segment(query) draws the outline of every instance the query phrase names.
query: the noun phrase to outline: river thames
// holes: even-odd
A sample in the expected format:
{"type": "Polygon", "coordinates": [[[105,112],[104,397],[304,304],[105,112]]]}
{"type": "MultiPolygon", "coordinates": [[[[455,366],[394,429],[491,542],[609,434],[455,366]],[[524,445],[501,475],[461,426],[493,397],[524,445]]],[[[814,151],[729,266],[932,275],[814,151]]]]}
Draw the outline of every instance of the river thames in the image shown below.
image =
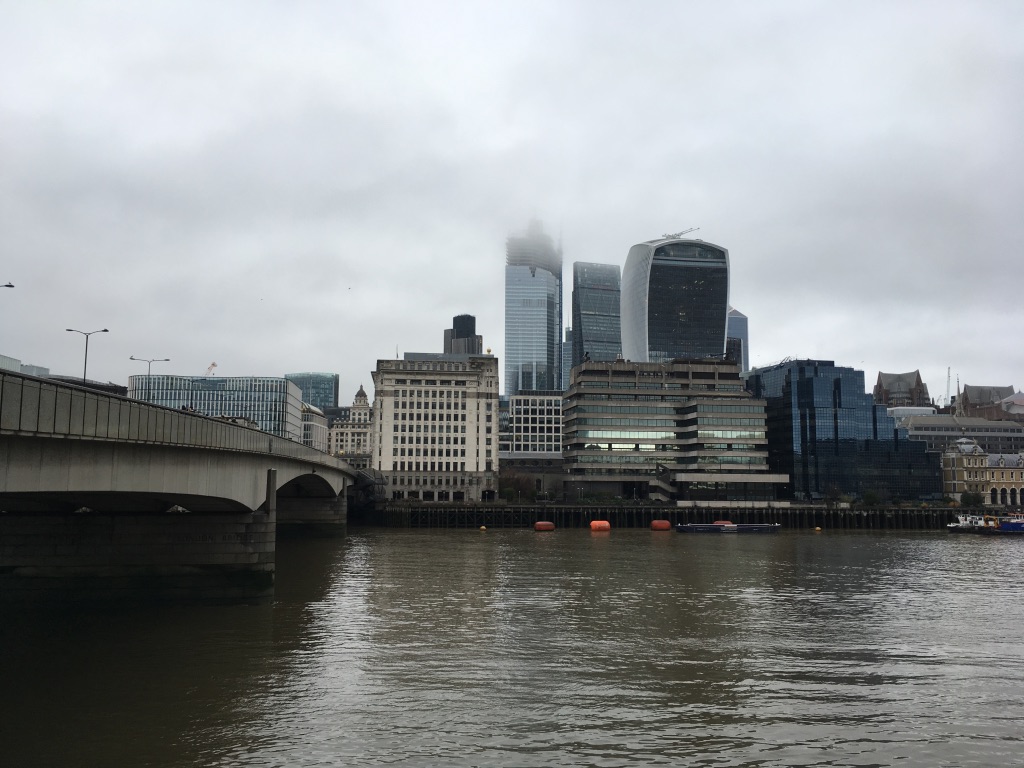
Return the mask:
{"type": "Polygon", "coordinates": [[[1022,660],[1024,540],[914,532],[785,532],[765,535],[685,534],[639,530],[588,531],[472,530],[351,530],[346,539],[280,542],[275,599],[256,605],[0,606],[0,760],[7,766],[636,766],[1007,766],[1024,760],[1024,665],[1022,660]]]}

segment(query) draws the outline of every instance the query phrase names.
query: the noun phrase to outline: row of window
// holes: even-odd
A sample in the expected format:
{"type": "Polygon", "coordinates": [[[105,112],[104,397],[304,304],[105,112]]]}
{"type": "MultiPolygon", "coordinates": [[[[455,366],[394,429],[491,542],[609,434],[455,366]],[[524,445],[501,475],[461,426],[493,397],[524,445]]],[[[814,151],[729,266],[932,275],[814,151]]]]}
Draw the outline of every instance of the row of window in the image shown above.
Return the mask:
{"type": "Polygon", "coordinates": [[[440,414],[447,418],[438,418],[439,414],[434,414],[408,413],[410,414],[401,413],[399,421],[405,421],[408,414],[408,421],[416,421],[445,422],[460,421],[464,422],[468,419],[466,414],[440,414]],[[426,418],[429,414],[430,418],[426,418]],[[458,417],[461,415],[461,419],[458,417]]]}
{"type": "Polygon", "coordinates": [[[405,457],[406,455],[420,457],[420,456],[441,457],[465,457],[466,453],[466,449],[436,448],[400,448],[393,448],[393,456],[398,456],[405,457]]]}

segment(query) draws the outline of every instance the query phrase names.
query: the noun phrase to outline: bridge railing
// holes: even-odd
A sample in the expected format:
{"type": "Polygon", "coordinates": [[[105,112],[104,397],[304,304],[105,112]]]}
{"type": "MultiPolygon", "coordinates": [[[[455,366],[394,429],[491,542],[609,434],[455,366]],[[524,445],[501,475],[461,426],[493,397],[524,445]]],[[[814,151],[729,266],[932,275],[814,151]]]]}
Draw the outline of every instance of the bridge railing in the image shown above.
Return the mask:
{"type": "Polygon", "coordinates": [[[203,415],[153,405],[127,398],[3,370],[0,374],[0,434],[46,437],[57,437],[104,441],[122,441],[275,455],[322,464],[352,472],[344,461],[291,440],[203,415]]]}

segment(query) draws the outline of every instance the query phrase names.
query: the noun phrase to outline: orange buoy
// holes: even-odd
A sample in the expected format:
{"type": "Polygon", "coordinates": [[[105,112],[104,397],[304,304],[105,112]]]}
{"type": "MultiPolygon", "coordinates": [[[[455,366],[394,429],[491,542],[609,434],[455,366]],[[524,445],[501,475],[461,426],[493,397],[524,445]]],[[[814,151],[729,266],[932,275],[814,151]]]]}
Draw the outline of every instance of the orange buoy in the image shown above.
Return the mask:
{"type": "Polygon", "coordinates": [[[535,531],[551,531],[555,530],[555,523],[548,521],[537,521],[534,525],[535,531]]]}
{"type": "Polygon", "coordinates": [[[671,530],[672,526],[670,520],[659,519],[655,519],[657,520],[652,520],[650,528],[654,531],[664,531],[671,530]]]}
{"type": "Polygon", "coordinates": [[[605,520],[594,520],[596,521],[591,521],[590,525],[591,531],[610,531],[611,527],[610,522],[605,520]]]}

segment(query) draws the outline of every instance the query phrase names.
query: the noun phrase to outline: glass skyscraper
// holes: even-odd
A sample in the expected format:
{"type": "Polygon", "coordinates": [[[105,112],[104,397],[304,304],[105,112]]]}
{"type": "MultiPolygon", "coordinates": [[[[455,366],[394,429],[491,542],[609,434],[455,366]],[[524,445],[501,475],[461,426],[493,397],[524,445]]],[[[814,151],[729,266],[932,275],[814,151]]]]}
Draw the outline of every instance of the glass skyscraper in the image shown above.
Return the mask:
{"type": "Polygon", "coordinates": [[[524,390],[562,390],[561,360],[562,330],[562,254],[538,222],[533,221],[522,236],[510,236],[507,241],[505,277],[505,395],[512,395],[524,390]]]}
{"type": "Polygon", "coordinates": [[[734,339],[738,340],[740,347],[740,359],[736,360],[741,364],[742,371],[749,371],[749,348],[748,317],[734,308],[730,307],[728,312],[727,321],[727,339],[734,339]]]}
{"type": "Polygon", "coordinates": [[[339,374],[311,372],[285,374],[284,378],[296,384],[302,392],[302,400],[307,403],[323,411],[338,405],[340,378],[339,374]]]}
{"type": "Polygon", "coordinates": [[[620,267],[615,265],[575,262],[573,266],[572,317],[573,336],[572,341],[572,367],[577,366],[586,359],[593,361],[615,361],[620,355],[622,350],[620,324],[620,267]]]}
{"type": "Polygon", "coordinates": [[[747,387],[755,397],[766,400],[769,460],[772,471],[790,475],[791,483],[786,495],[799,500],[819,500],[846,495],[861,498],[872,492],[882,501],[910,500],[941,494],[941,471],[937,457],[926,455],[926,443],[909,439],[906,430],[898,427],[884,405],[875,405],[872,395],[865,391],[864,372],[823,360],[795,360],[755,370],[747,377],[747,387]]]}
{"type": "Polygon", "coordinates": [[[634,245],[629,251],[622,278],[621,307],[622,355],[633,362],[663,362],[675,359],[723,358],[725,347],[729,292],[729,262],[727,249],[703,241],[668,237],[634,245]]]}

